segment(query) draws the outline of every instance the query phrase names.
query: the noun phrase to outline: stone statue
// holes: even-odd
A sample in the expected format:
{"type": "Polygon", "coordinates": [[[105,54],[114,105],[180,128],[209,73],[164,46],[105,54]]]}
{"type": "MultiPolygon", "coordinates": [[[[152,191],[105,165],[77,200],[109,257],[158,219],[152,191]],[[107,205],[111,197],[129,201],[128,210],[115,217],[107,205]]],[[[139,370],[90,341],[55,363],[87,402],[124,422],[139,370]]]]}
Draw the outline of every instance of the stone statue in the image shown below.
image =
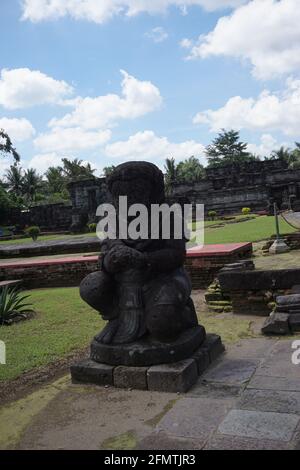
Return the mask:
{"type": "MultiPolygon", "coordinates": [[[[205,338],[205,331],[202,326],[200,334],[194,305],[191,296],[191,283],[183,265],[185,257],[185,239],[178,240],[171,236],[170,240],[158,239],[140,239],[136,240],[106,239],[101,243],[101,270],[88,275],[81,283],[80,292],[82,299],[100,313],[108,322],[104,328],[95,338],[93,344],[98,351],[103,346],[124,345],[140,341],[146,341],[151,344],[176,342],[184,332],[196,328],[197,332],[193,347],[198,347],[205,338]]],[[[165,202],[164,183],[163,173],[154,165],[146,162],[128,162],[118,166],[108,179],[108,186],[114,206],[118,208],[119,196],[128,196],[128,206],[135,203],[143,204],[148,208],[153,204],[161,204],[165,202]]]]}

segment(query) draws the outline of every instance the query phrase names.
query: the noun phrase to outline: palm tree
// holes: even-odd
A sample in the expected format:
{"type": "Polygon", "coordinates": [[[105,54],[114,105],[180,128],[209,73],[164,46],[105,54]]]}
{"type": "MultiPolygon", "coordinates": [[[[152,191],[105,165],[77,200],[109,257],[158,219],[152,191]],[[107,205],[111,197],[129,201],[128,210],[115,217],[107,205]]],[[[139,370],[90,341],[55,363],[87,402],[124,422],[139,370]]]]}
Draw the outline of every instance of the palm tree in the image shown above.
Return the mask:
{"type": "Polygon", "coordinates": [[[49,167],[47,171],[45,173],[46,181],[48,188],[50,194],[53,194],[62,192],[65,188],[66,183],[65,178],[63,175],[63,170],[59,167],[49,167]]]}
{"type": "Polygon", "coordinates": [[[175,160],[172,156],[172,158],[167,158],[165,161],[164,170],[165,168],[165,182],[166,194],[170,193],[172,184],[176,179],[177,175],[177,166],[175,162],[175,160]]]}
{"type": "Polygon", "coordinates": [[[290,162],[291,154],[291,150],[288,148],[283,147],[285,146],[281,146],[279,150],[277,150],[273,151],[271,155],[272,155],[273,158],[279,159],[289,164],[290,162]]]}
{"type": "Polygon", "coordinates": [[[62,158],[63,166],[61,169],[64,175],[65,175],[68,180],[75,179],[80,179],[89,178],[94,176],[95,169],[92,169],[90,163],[88,163],[84,165],[82,160],[74,159],[75,160],[70,160],[66,158],[62,158]]]}
{"type": "Polygon", "coordinates": [[[23,185],[23,193],[26,198],[30,202],[31,202],[35,201],[38,191],[40,188],[42,184],[42,179],[35,169],[31,168],[30,168],[24,172],[23,185]]]}
{"type": "Polygon", "coordinates": [[[5,176],[5,183],[9,191],[18,197],[22,197],[21,196],[23,192],[23,186],[24,178],[22,169],[19,165],[15,164],[16,165],[11,165],[9,170],[6,171],[5,176]]]}
{"type": "Polygon", "coordinates": [[[20,157],[16,150],[13,146],[10,138],[6,132],[2,129],[0,129],[0,153],[5,155],[10,154],[12,155],[16,163],[20,161],[20,157]]]}

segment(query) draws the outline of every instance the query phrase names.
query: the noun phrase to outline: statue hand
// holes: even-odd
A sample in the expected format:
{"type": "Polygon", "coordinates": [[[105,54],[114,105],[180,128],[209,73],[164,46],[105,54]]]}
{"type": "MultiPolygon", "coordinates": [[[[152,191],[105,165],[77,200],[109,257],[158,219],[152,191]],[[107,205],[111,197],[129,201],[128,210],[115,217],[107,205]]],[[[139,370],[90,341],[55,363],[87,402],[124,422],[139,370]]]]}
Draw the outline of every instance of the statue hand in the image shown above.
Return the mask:
{"type": "Polygon", "coordinates": [[[104,266],[106,270],[110,273],[115,273],[126,270],[132,268],[142,268],[146,263],[146,255],[132,248],[123,245],[121,246],[115,246],[105,255],[104,260],[104,266]]]}

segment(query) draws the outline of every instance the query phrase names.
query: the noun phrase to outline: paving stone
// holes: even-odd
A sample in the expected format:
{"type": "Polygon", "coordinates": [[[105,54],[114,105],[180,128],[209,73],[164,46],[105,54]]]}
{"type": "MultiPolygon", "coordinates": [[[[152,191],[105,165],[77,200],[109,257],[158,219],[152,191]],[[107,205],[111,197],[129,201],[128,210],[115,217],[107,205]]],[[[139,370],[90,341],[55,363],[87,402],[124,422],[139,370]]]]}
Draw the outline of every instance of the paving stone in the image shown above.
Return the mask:
{"type": "Polygon", "coordinates": [[[236,399],[239,395],[244,387],[239,385],[230,385],[219,383],[214,383],[206,382],[200,379],[192,388],[188,391],[187,396],[199,396],[213,398],[227,398],[236,399]]]}
{"type": "Polygon", "coordinates": [[[300,330],[300,314],[298,313],[296,314],[291,314],[289,317],[289,321],[290,329],[294,332],[299,332],[300,330]]]}
{"type": "Polygon", "coordinates": [[[204,450],[290,450],[294,447],[289,443],[285,442],[276,440],[258,439],[238,437],[232,436],[228,436],[217,434],[205,445],[204,450]]]}
{"type": "Polygon", "coordinates": [[[98,385],[113,385],[113,371],[114,367],[104,364],[97,363],[89,359],[87,359],[79,363],[72,365],[70,369],[71,371],[72,383],[90,383],[98,385]]]}
{"type": "Polygon", "coordinates": [[[174,435],[178,437],[203,439],[207,440],[210,435],[214,432],[231,407],[233,402],[229,399],[219,399],[185,397],[176,402],[176,403],[171,410],[167,413],[159,424],[157,428],[158,431],[162,431],[169,435],[174,435]]]}
{"type": "Polygon", "coordinates": [[[227,348],[227,352],[226,357],[229,355],[233,357],[234,355],[238,358],[247,358],[262,359],[267,355],[278,340],[277,339],[267,338],[264,337],[262,338],[244,339],[239,343],[227,348]]]}
{"type": "Polygon", "coordinates": [[[199,450],[203,448],[205,444],[206,440],[204,439],[187,439],[179,438],[174,436],[170,436],[162,432],[155,432],[142,439],[138,444],[135,450],[199,450]]]}
{"type": "Polygon", "coordinates": [[[114,379],[114,386],[120,388],[130,388],[143,390],[147,390],[147,378],[146,374],[148,369],[147,367],[135,367],[119,366],[115,368],[113,373],[114,379]]]}
{"type": "Polygon", "coordinates": [[[291,361],[293,351],[291,350],[290,354],[288,359],[282,359],[271,357],[266,359],[263,363],[259,365],[256,371],[256,375],[262,375],[272,377],[292,378],[296,379],[296,378],[300,380],[300,367],[292,363],[292,359],[291,361]]]}
{"type": "Polygon", "coordinates": [[[210,362],[212,362],[216,360],[225,350],[224,346],[222,343],[221,337],[219,335],[211,334],[207,334],[206,339],[202,346],[202,348],[207,350],[209,355],[210,362]]]}
{"type": "Polygon", "coordinates": [[[230,411],[224,420],[219,426],[218,431],[222,434],[260,439],[267,439],[285,441],[287,442],[291,440],[300,420],[300,417],[294,414],[268,412],[241,410],[236,409],[230,411]]]}
{"type": "Polygon", "coordinates": [[[198,373],[199,376],[203,374],[204,371],[208,368],[210,364],[210,360],[208,350],[201,347],[200,349],[193,354],[192,358],[196,361],[198,373]]]}
{"type": "Polygon", "coordinates": [[[300,379],[287,377],[278,377],[266,376],[255,374],[247,386],[247,389],[273,390],[286,391],[296,391],[300,392],[300,379]]]}
{"type": "Polygon", "coordinates": [[[212,367],[202,376],[203,380],[211,382],[220,382],[228,384],[236,385],[246,383],[251,377],[255,371],[260,361],[254,359],[250,360],[242,359],[234,359],[225,357],[224,360],[220,361],[214,366],[212,367]]]}
{"type": "Polygon", "coordinates": [[[276,391],[250,389],[246,389],[238,401],[238,408],[243,409],[249,410],[266,411],[284,413],[300,414],[300,392],[276,391]]]}
{"type": "Polygon", "coordinates": [[[147,372],[147,377],[148,389],[153,391],[170,392],[185,392],[198,380],[198,373],[196,361],[192,359],[188,359],[172,364],[164,364],[150,367],[147,372]]]}

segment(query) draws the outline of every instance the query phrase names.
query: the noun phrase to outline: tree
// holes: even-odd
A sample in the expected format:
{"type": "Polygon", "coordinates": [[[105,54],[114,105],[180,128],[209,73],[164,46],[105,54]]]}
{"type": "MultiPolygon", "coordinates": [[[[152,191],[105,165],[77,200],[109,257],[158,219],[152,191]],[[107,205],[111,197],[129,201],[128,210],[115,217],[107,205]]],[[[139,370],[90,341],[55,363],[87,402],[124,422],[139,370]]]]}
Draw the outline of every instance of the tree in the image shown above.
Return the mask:
{"type": "Polygon", "coordinates": [[[205,153],[207,157],[208,161],[208,166],[217,166],[227,164],[239,163],[243,162],[252,161],[257,159],[246,150],[248,144],[240,141],[240,136],[238,131],[232,130],[227,131],[224,129],[222,129],[217,138],[214,139],[212,143],[206,147],[205,153]]]}
{"type": "Polygon", "coordinates": [[[42,179],[35,169],[30,168],[24,172],[23,182],[23,186],[22,188],[23,194],[27,200],[31,203],[35,201],[37,197],[38,192],[41,187],[42,183],[42,179]]]}
{"type": "Polygon", "coordinates": [[[205,172],[204,167],[196,157],[193,156],[189,158],[178,164],[176,169],[177,177],[179,181],[191,182],[195,182],[199,181],[204,178],[205,172]]]}
{"type": "Polygon", "coordinates": [[[24,178],[23,174],[22,169],[19,165],[15,164],[16,165],[11,165],[9,169],[6,171],[5,176],[5,182],[7,186],[10,193],[17,197],[21,197],[23,193],[23,184],[24,178]]]}
{"type": "Polygon", "coordinates": [[[1,184],[0,185],[0,221],[1,223],[6,220],[9,214],[10,210],[14,205],[14,204],[9,195],[1,184]]]}
{"type": "Polygon", "coordinates": [[[283,146],[281,146],[280,149],[276,150],[273,151],[271,155],[273,158],[281,160],[289,164],[290,162],[291,155],[291,151],[290,149],[283,146]]]}
{"type": "Polygon", "coordinates": [[[64,176],[69,180],[90,178],[94,176],[95,169],[92,169],[90,163],[88,163],[84,164],[82,160],[74,159],[75,160],[70,160],[66,158],[62,158],[63,166],[61,169],[64,176]]]}
{"type": "Polygon", "coordinates": [[[64,191],[66,186],[66,180],[63,174],[63,172],[62,168],[58,167],[49,167],[45,174],[47,189],[50,194],[60,193],[64,191]]]}
{"type": "Polygon", "coordinates": [[[10,138],[6,132],[2,129],[0,129],[0,152],[3,156],[8,154],[12,155],[16,163],[20,161],[20,157],[18,153],[14,147],[13,146],[10,138]]]}
{"type": "Polygon", "coordinates": [[[109,166],[107,166],[103,168],[103,173],[105,177],[107,177],[111,175],[115,169],[116,167],[113,165],[109,166]]]}
{"type": "Polygon", "coordinates": [[[167,158],[165,161],[164,170],[165,168],[165,185],[166,193],[169,193],[171,188],[172,183],[176,180],[177,172],[175,160],[174,158],[167,158]]]}

